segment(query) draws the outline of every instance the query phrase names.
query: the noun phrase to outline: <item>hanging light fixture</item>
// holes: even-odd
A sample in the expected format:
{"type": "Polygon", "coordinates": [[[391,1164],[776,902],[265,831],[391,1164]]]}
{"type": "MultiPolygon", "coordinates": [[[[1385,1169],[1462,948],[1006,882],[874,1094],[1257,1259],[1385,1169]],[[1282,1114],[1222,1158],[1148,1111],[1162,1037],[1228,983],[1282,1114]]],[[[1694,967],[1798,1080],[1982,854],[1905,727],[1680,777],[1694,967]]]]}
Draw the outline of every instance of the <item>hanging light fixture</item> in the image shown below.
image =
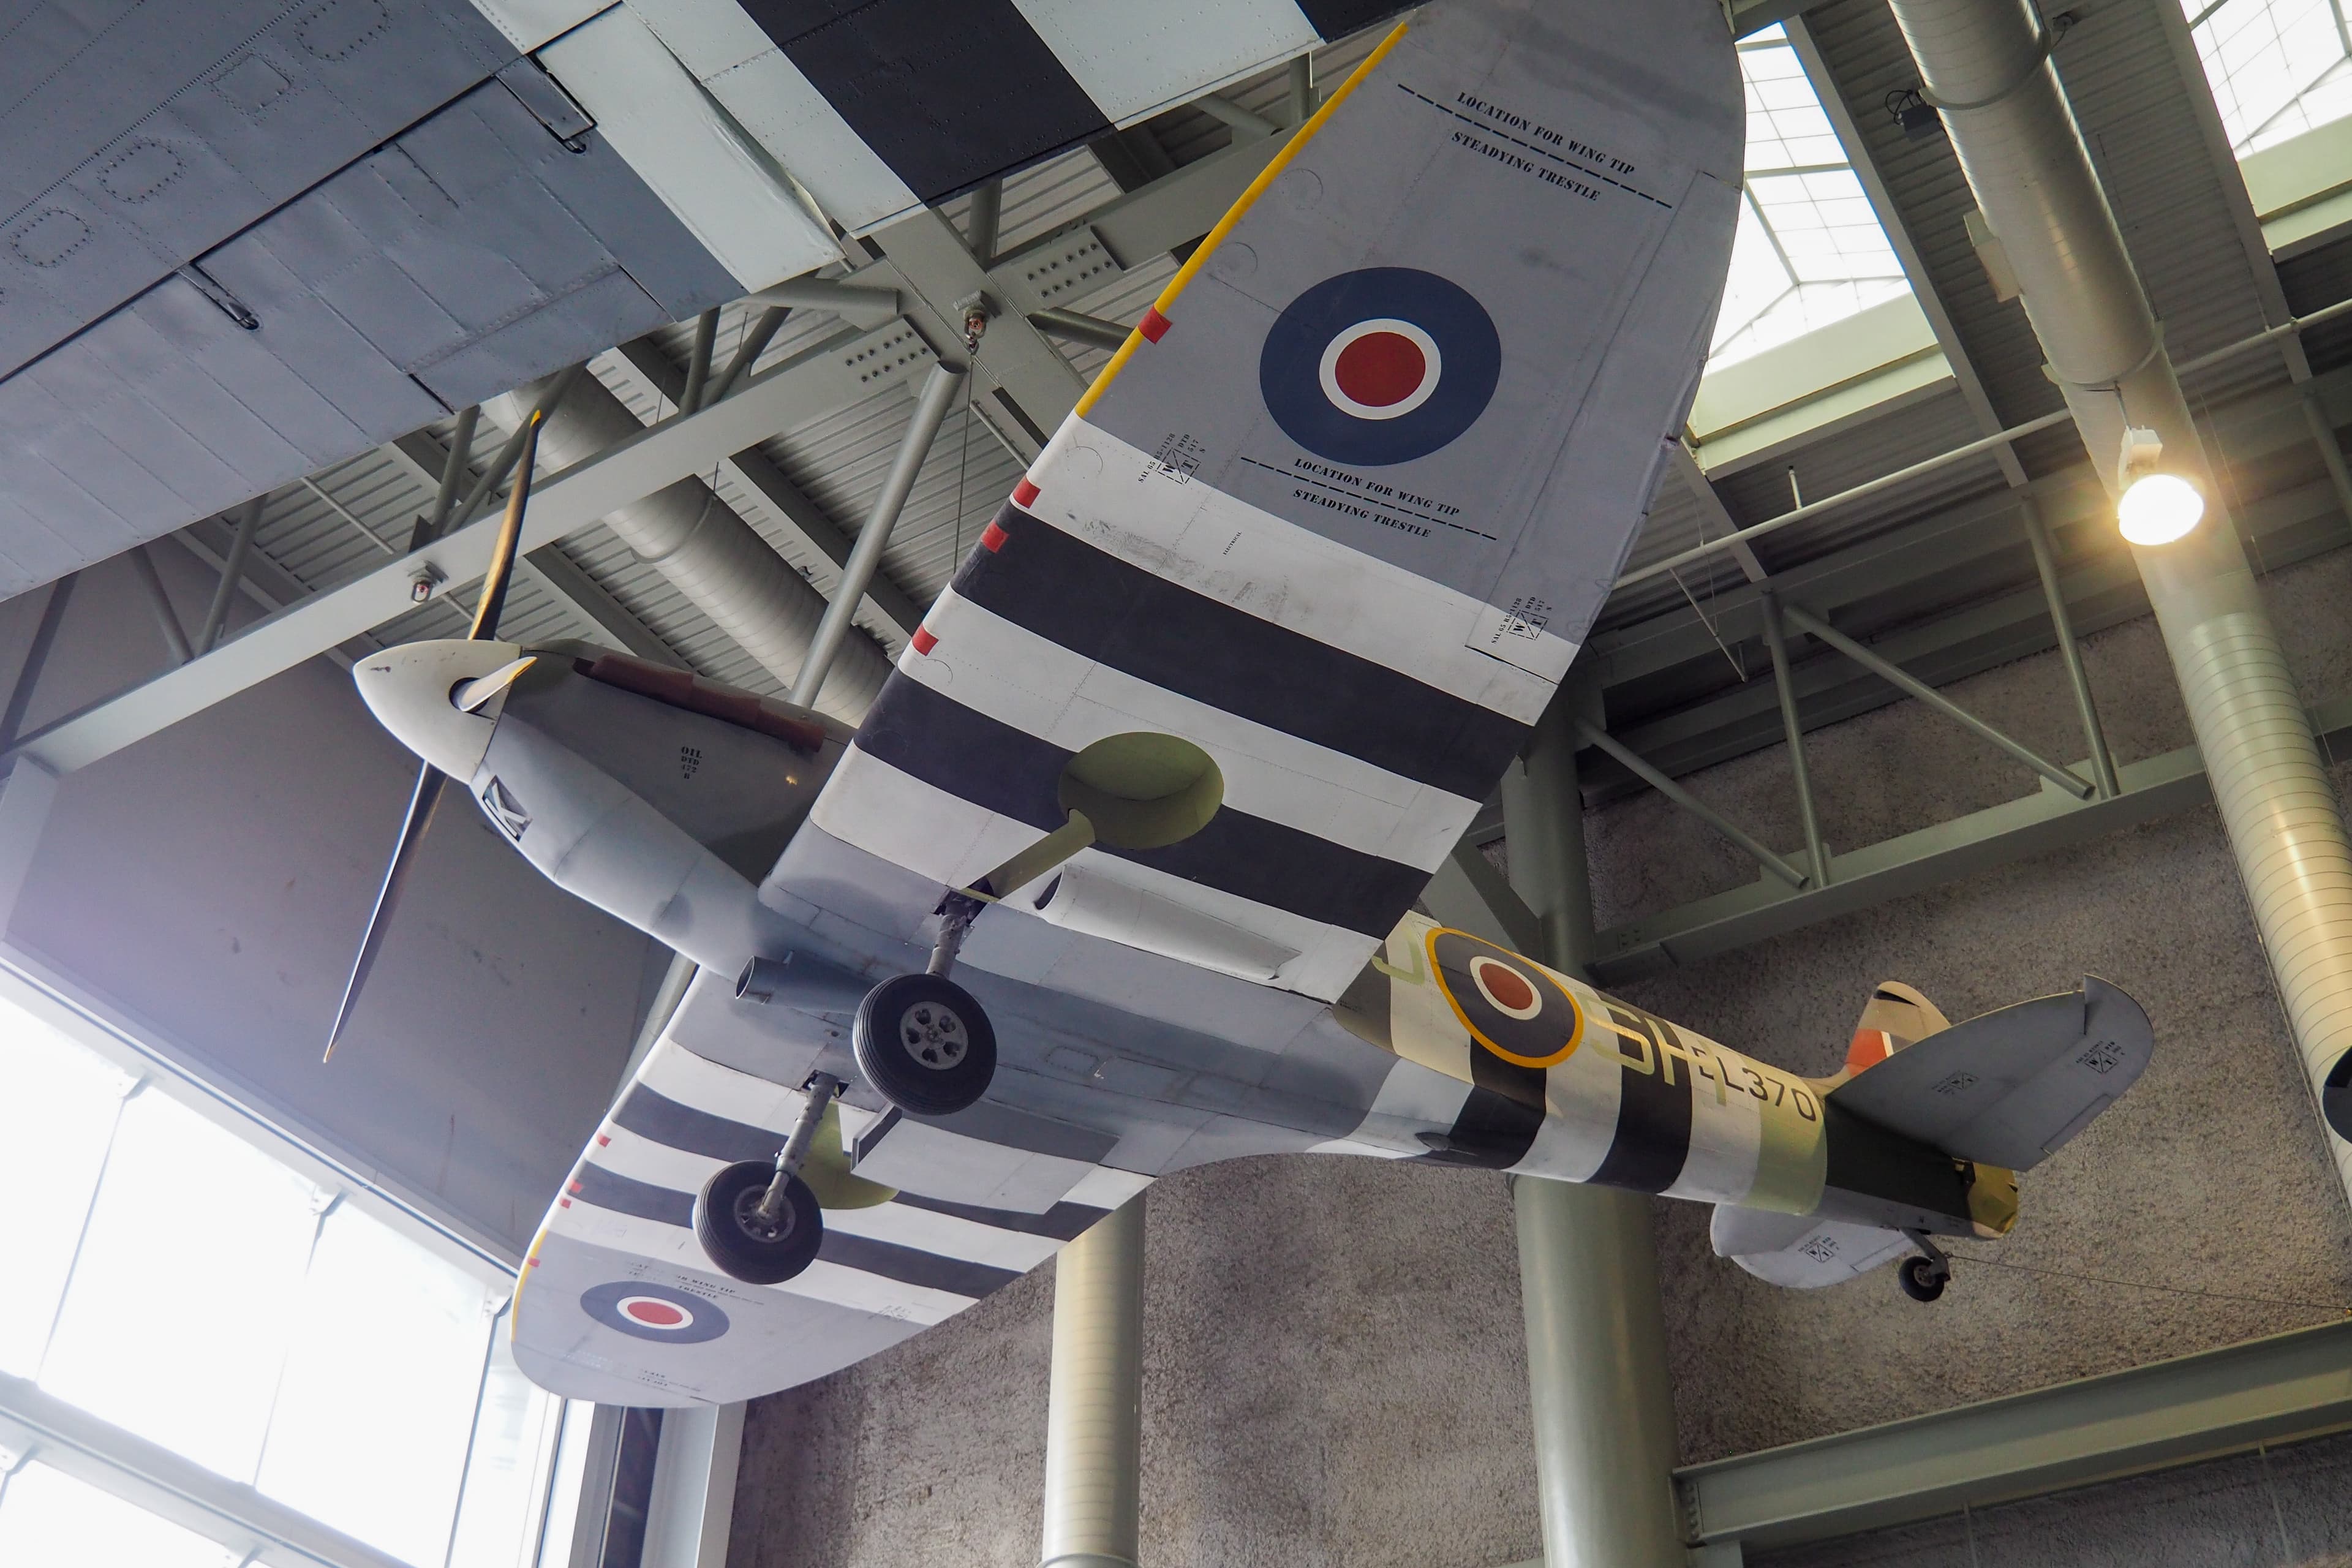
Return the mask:
{"type": "Polygon", "coordinates": [[[2130,543],[2142,547],[2165,545],[2184,537],[2197,527],[2205,511],[2205,498],[2190,480],[2159,467],[2163,450],[2162,440],[2153,429],[2133,426],[2125,431],[2118,468],[2117,521],[2120,533],[2130,543]]]}

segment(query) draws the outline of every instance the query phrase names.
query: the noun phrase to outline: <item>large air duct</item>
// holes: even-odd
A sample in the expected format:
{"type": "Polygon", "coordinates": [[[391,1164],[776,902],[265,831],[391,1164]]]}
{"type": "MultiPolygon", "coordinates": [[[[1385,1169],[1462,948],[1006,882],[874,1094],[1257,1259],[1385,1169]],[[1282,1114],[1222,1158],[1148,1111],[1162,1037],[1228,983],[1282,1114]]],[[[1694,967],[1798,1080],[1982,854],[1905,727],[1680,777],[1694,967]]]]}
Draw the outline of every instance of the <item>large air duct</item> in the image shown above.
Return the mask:
{"type": "Polygon", "coordinates": [[[1141,1334],[1145,1198],[1139,1194],[1062,1249],[1057,1258],[1049,1396],[1041,1568],[1135,1568],[1139,1553],[1141,1334]]]}
{"type": "MultiPolygon", "coordinates": [[[[2352,1049],[2352,856],[2342,815],[2274,630],[2209,466],[2151,311],[2050,58],[2050,47],[2030,0],[1891,0],[1894,12],[1944,121],[1978,204],[2013,268],[2027,311],[2101,479],[2114,491],[2126,425],[2153,428],[2163,440],[2163,467],[2198,482],[2209,505],[2205,523],[2177,543],[2134,549],[2306,1072],[2317,1094],[2352,1049]]],[[[2341,1179],[2352,1191],[2352,1127],[2336,1126],[2329,1145],[2341,1179]]]]}
{"type": "MultiPolygon", "coordinates": [[[[602,519],[632,551],[659,570],[691,602],[790,690],[796,679],[826,608],[826,600],[704,482],[691,478],[615,509],[602,519]]],[[[635,415],[592,374],[577,376],[543,426],[540,448],[550,468],[567,468],[644,430],[635,415]]],[[[854,724],[863,716],[890,669],[887,658],[871,639],[855,633],[845,640],[817,706],[828,714],[854,724]]],[[[544,390],[544,383],[523,387],[512,395],[521,406],[530,407],[544,390]]]]}

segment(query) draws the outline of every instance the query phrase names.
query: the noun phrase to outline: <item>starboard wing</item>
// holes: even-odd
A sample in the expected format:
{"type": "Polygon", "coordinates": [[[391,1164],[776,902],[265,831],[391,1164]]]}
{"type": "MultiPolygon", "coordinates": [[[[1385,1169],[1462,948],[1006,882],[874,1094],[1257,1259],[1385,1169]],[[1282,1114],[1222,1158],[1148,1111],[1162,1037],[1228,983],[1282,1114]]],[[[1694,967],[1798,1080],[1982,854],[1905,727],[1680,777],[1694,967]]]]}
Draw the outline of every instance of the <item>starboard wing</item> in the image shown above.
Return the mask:
{"type": "Polygon", "coordinates": [[[1090,847],[1013,907],[1048,921],[1326,1001],[1337,997],[1425,886],[1546,706],[1622,563],[1697,378],[1733,239],[1742,152],[1742,90],[1718,6],[1703,0],[1626,5],[1610,0],[1458,0],[1390,35],[1199,247],[1028,472],[915,637],[762,897],[814,929],[829,915],[910,943],[942,889],[969,886],[1065,821],[1061,779],[1090,743],[1136,732],[1181,737],[1221,771],[1223,805],[1196,832],[1164,845],[1090,847]]]}
{"type": "MultiPolygon", "coordinates": [[[[570,1397],[636,1406],[733,1403],[820,1377],[909,1337],[1018,1278],[1149,1184],[1147,1178],[1095,1167],[1062,1173],[1058,1186],[1020,1207],[1017,1172],[995,1191],[950,1152],[908,1142],[892,1169],[909,1187],[875,1206],[829,1210],[819,1258],[797,1279],[769,1288],[731,1279],[709,1265],[690,1227],[694,1196],[711,1174],[733,1161],[773,1159],[805,1103],[800,1089],[708,1060],[666,1037],[647,1056],[590,1142],[534,1240],[518,1289],[511,1327],[517,1364],[540,1385],[570,1397]]],[[[866,1130],[867,1112],[845,1111],[844,1136],[866,1130]]]]}

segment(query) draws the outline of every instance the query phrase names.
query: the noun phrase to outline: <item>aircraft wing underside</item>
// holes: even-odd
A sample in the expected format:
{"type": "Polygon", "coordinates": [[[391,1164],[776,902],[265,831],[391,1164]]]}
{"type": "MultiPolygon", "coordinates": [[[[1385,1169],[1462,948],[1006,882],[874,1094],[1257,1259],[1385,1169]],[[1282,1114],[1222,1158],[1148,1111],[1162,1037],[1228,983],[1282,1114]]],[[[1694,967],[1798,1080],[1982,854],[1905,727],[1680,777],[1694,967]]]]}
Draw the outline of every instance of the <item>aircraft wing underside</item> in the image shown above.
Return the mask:
{"type": "Polygon", "coordinates": [[[823,1374],[917,1331],[1053,1252],[1052,1218],[1089,1219],[1169,1170],[1239,1154],[1313,1149],[1509,1163],[1483,1126],[1496,1094],[1349,1037],[1328,1012],[1416,900],[1549,701],[1628,552],[1706,353],[1738,204],[1744,110],[1734,55],[1712,0],[1453,0],[1388,37],[1197,249],[1027,473],[914,639],[759,896],[818,963],[872,982],[924,970],[947,894],[980,884],[1072,821],[1073,798],[1113,797],[1090,846],[1037,877],[989,888],[953,973],[995,1025],[995,1074],[983,1100],[936,1124],[908,1117],[856,1169],[902,1194],[874,1208],[828,1210],[818,1263],[783,1286],[743,1286],[706,1265],[690,1229],[692,1194],[724,1162],[773,1157],[815,1069],[849,1080],[845,1020],[737,1006],[706,976],[593,1144],[534,1250],[516,1313],[518,1361],[549,1387],[639,1405],[739,1398],[823,1374]],[[1086,760],[1139,740],[1118,756],[1129,782],[1192,758],[1190,805],[1104,783],[1086,760]],[[934,1185],[966,1162],[984,1202],[934,1185]],[[1108,830],[1123,802],[1160,813],[1143,828],[1108,830]]]}
{"type": "MultiPolygon", "coordinates": [[[[518,1292],[513,1344],[518,1363],[535,1382],[572,1397],[640,1406],[733,1402],[806,1381],[854,1363],[951,1315],[1034,1267],[1149,1183],[1150,1178],[1070,1160],[1047,1174],[1059,1194],[1042,1202],[1038,1173],[980,1186],[975,1195],[1020,1208],[902,1192],[876,1206],[830,1212],[820,1258],[800,1277],[772,1288],[730,1279],[709,1265],[692,1232],[693,1194],[725,1163],[773,1158],[805,1101],[800,1090],[702,1058],[667,1037],[656,1046],[592,1141],[535,1241],[518,1292]]],[[[845,1111],[844,1129],[853,1136],[871,1121],[871,1112],[845,1111]]]]}
{"type": "Polygon", "coordinates": [[[1714,5],[1460,0],[1391,34],[1203,242],[1055,437],[924,622],[761,897],[796,922],[847,917],[850,946],[918,945],[941,891],[968,886],[1066,821],[1066,777],[1100,742],[1175,736],[1215,763],[1223,803],[1198,829],[1168,843],[1094,845],[977,922],[1044,921],[1170,955],[1277,993],[1335,1000],[1426,885],[1547,705],[1631,547],[1670,440],[1676,439],[1707,342],[1738,201],[1742,114],[1736,67],[1714,5]],[[831,874],[828,840],[913,872],[919,893],[888,910],[831,874]]]}

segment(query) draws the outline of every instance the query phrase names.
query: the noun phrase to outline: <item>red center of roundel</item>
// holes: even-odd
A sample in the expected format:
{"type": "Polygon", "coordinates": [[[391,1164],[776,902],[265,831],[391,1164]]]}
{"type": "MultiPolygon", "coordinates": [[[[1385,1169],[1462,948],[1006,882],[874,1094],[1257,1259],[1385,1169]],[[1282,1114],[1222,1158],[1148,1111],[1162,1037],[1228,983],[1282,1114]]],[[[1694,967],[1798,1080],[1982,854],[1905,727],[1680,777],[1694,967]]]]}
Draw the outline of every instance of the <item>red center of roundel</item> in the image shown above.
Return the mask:
{"type": "Polygon", "coordinates": [[[1484,988],[1499,1006],[1514,1011],[1520,1011],[1530,1007],[1537,998],[1534,989],[1523,977],[1506,966],[1496,963],[1481,966],[1480,979],[1484,988]]]}
{"type": "Polygon", "coordinates": [[[631,1319],[649,1326],[667,1328],[678,1326],[687,1321],[686,1312],[667,1303],[641,1299],[627,1302],[624,1310],[631,1319]]]}
{"type": "Polygon", "coordinates": [[[1349,343],[1339,353],[1331,373],[1340,393],[1365,407],[1386,407],[1402,401],[1420,388],[1427,370],[1426,359],[1419,345],[1399,332],[1382,331],[1369,332],[1349,343]]]}

